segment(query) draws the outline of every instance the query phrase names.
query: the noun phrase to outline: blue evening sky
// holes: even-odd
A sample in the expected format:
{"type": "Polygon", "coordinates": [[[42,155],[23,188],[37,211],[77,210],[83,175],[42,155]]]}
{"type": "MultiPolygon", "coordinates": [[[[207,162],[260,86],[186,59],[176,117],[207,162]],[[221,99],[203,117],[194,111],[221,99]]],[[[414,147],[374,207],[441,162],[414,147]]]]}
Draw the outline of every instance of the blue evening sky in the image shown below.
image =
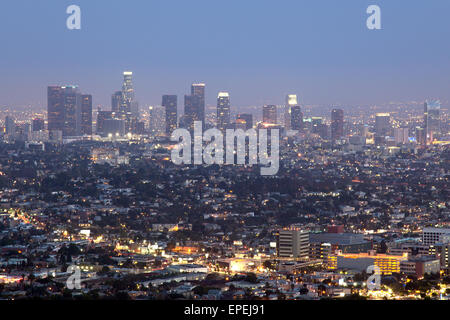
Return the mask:
{"type": "Polygon", "coordinates": [[[287,93],[297,93],[302,103],[333,105],[340,104],[347,105],[370,104],[393,101],[424,100],[428,98],[450,99],[450,1],[444,0],[226,0],[0,0],[0,105],[17,106],[46,106],[46,86],[54,84],[78,84],[83,92],[93,94],[95,105],[109,106],[111,93],[121,87],[121,73],[125,70],[133,70],[137,98],[141,104],[161,104],[161,94],[178,94],[180,105],[191,83],[201,81],[207,83],[207,104],[214,104],[218,90],[230,91],[233,106],[261,105],[265,103],[282,104],[287,93]],[[366,28],[366,8],[373,3],[382,8],[382,30],[372,32],[366,28]],[[82,12],[82,30],[72,32],[66,28],[66,8],[72,4],[80,5],[82,12]]]}

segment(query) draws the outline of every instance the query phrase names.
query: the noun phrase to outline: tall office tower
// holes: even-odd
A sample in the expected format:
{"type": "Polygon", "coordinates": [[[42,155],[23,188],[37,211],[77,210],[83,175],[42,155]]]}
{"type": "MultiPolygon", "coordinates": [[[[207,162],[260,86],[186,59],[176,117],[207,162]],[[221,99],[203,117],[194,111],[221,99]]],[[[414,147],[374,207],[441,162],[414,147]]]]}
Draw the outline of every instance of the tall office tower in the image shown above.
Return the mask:
{"type": "Polygon", "coordinates": [[[41,131],[45,130],[45,123],[44,119],[36,118],[32,120],[32,131],[35,132],[41,131]]]}
{"type": "Polygon", "coordinates": [[[131,114],[133,119],[138,120],[139,120],[140,116],[139,107],[139,103],[137,101],[133,101],[131,105],[131,114]]]}
{"type": "Polygon", "coordinates": [[[391,118],[389,113],[378,113],[376,114],[375,125],[375,132],[377,136],[381,137],[389,135],[389,134],[391,130],[391,118]]]}
{"type": "Polygon", "coordinates": [[[138,104],[135,100],[135,93],[132,80],[133,72],[127,71],[123,73],[123,79],[121,105],[119,111],[116,115],[117,119],[121,119],[125,121],[125,129],[127,133],[131,132],[133,127],[132,125],[135,120],[139,118],[139,109],[138,104]]]}
{"type": "Polygon", "coordinates": [[[201,121],[205,124],[205,84],[201,83],[196,84],[192,84],[191,91],[191,95],[185,95],[184,104],[184,110],[183,125],[189,130],[193,131],[195,121],[201,121]]]}
{"type": "Polygon", "coordinates": [[[162,105],[165,109],[165,113],[166,135],[170,137],[173,131],[177,129],[177,96],[175,95],[163,95],[162,100],[162,105]]]}
{"type": "Polygon", "coordinates": [[[267,105],[263,106],[263,121],[264,123],[273,124],[277,124],[277,109],[275,105],[267,105]]]}
{"type": "Polygon", "coordinates": [[[320,127],[323,123],[323,118],[321,117],[311,117],[311,133],[315,134],[319,134],[320,128],[320,127]]]}
{"type": "Polygon", "coordinates": [[[424,127],[426,131],[427,139],[427,144],[433,141],[435,137],[439,136],[441,132],[441,128],[440,109],[441,108],[440,101],[436,100],[437,101],[426,101],[424,107],[424,127]]]}
{"type": "Polygon", "coordinates": [[[292,227],[280,230],[279,231],[277,241],[277,251],[278,257],[297,258],[308,258],[309,254],[309,232],[299,228],[292,227]]]}
{"type": "Polygon", "coordinates": [[[114,112],[120,112],[122,103],[122,93],[121,91],[117,91],[112,95],[111,106],[111,110],[114,112]]]}
{"type": "Polygon", "coordinates": [[[185,95],[184,102],[184,123],[186,127],[186,129],[193,131],[195,121],[201,121],[199,117],[198,110],[199,106],[201,102],[201,98],[199,96],[189,95],[185,95]]]}
{"type": "Polygon", "coordinates": [[[425,146],[426,144],[426,134],[425,129],[420,127],[416,127],[415,130],[416,140],[417,144],[422,145],[420,146],[425,146]]]}
{"type": "Polygon", "coordinates": [[[63,137],[70,136],[81,136],[81,95],[79,91],[77,86],[66,86],[64,92],[64,106],[65,118],[63,130],[63,137]]]}
{"type": "Polygon", "coordinates": [[[64,123],[65,119],[64,104],[64,91],[63,87],[59,86],[49,86],[48,89],[48,131],[63,131],[64,123]]]}
{"type": "Polygon", "coordinates": [[[332,140],[336,140],[341,139],[344,135],[344,111],[341,109],[333,109],[331,115],[331,138],[332,140]]]}
{"type": "Polygon", "coordinates": [[[303,130],[303,114],[301,111],[301,107],[299,106],[292,106],[291,109],[290,115],[291,121],[290,119],[291,125],[291,130],[303,130]]]}
{"type": "Polygon", "coordinates": [[[253,115],[251,114],[238,114],[236,118],[237,120],[241,120],[245,121],[245,126],[246,130],[253,128],[253,115]]]}
{"type": "Polygon", "coordinates": [[[196,84],[192,84],[191,89],[191,95],[199,97],[198,104],[196,107],[196,120],[194,121],[201,121],[205,124],[205,84],[203,83],[198,83],[196,84]]]}
{"type": "Polygon", "coordinates": [[[81,98],[81,134],[84,135],[92,135],[92,95],[82,95],[81,98]]]}
{"type": "Polygon", "coordinates": [[[407,144],[409,140],[409,128],[405,127],[403,128],[395,128],[394,131],[394,135],[395,143],[398,144],[407,144]]]}
{"type": "Polygon", "coordinates": [[[123,73],[124,81],[123,79],[122,92],[122,107],[121,112],[131,113],[132,104],[134,100],[135,96],[132,79],[133,73],[127,71],[123,73]]]}
{"type": "Polygon", "coordinates": [[[285,111],[285,129],[287,130],[291,130],[292,128],[292,108],[298,106],[298,102],[297,95],[292,94],[288,94],[286,98],[285,111]]]}
{"type": "Polygon", "coordinates": [[[162,106],[150,106],[149,109],[149,133],[153,136],[161,136],[165,134],[166,134],[166,116],[165,111],[166,113],[166,108],[162,106]]]}
{"type": "Polygon", "coordinates": [[[5,118],[5,130],[7,135],[15,135],[16,131],[16,127],[15,120],[13,117],[7,116],[5,118]]]}
{"type": "Polygon", "coordinates": [[[230,100],[229,93],[227,92],[219,92],[217,100],[217,128],[223,132],[227,129],[228,129],[231,123],[230,116],[230,100]]]}
{"type": "Polygon", "coordinates": [[[48,89],[48,131],[61,131],[63,137],[80,135],[81,131],[81,95],[77,86],[50,86],[48,89]]]}
{"type": "Polygon", "coordinates": [[[113,118],[113,114],[115,114],[111,111],[103,111],[100,109],[99,108],[97,115],[97,119],[96,130],[97,134],[101,135],[105,135],[105,121],[108,120],[112,120],[113,118]]]}
{"type": "Polygon", "coordinates": [[[363,138],[367,138],[369,135],[369,126],[367,124],[363,124],[359,126],[359,132],[360,136],[365,137],[363,138]]]}
{"type": "Polygon", "coordinates": [[[324,122],[323,124],[323,118],[321,117],[312,117],[311,120],[311,133],[319,135],[322,139],[326,140],[329,136],[328,127],[324,122]]]}

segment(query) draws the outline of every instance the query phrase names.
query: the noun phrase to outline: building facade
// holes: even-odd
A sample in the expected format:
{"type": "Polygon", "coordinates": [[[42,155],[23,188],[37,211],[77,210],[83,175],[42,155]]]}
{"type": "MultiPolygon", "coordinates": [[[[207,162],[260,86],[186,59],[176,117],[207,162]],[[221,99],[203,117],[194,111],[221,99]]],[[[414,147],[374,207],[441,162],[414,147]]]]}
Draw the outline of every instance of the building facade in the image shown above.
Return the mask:
{"type": "Polygon", "coordinates": [[[162,105],[165,109],[165,114],[166,134],[167,136],[171,136],[172,132],[176,130],[177,128],[178,113],[177,112],[177,96],[175,95],[164,95],[162,98],[162,105]]]}
{"type": "Polygon", "coordinates": [[[334,141],[340,139],[344,137],[344,111],[341,109],[333,109],[331,113],[331,139],[334,141]]]}
{"type": "Polygon", "coordinates": [[[275,105],[266,105],[264,106],[263,107],[263,122],[269,124],[277,124],[277,109],[275,105]]]}
{"type": "Polygon", "coordinates": [[[279,257],[290,258],[309,258],[309,231],[298,228],[291,227],[285,229],[279,230],[277,241],[277,252],[279,257]]]}
{"type": "Polygon", "coordinates": [[[230,117],[230,97],[228,92],[219,92],[217,100],[217,128],[223,132],[230,127],[231,122],[230,117]]]}

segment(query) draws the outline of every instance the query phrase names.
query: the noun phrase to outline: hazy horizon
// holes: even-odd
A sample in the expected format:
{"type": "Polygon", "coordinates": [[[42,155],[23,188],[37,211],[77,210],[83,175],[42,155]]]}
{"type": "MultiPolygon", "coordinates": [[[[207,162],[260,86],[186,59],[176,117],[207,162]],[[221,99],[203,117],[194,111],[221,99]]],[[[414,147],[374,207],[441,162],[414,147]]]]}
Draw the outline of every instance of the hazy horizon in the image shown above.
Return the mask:
{"type": "Polygon", "coordinates": [[[233,108],[269,104],[283,104],[285,95],[289,93],[297,94],[301,104],[331,105],[371,105],[399,101],[421,101],[438,97],[445,105],[449,98],[450,77],[449,42],[450,26],[446,21],[450,6],[447,0],[436,0],[431,3],[420,1],[350,0],[343,3],[329,0],[315,1],[284,0],[280,1],[245,1],[231,0],[226,3],[202,0],[190,1],[164,0],[143,2],[139,1],[46,1],[17,0],[2,2],[0,13],[0,34],[5,45],[0,52],[0,106],[45,108],[47,103],[46,90],[47,85],[77,84],[82,92],[92,94],[95,106],[109,107],[112,92],[121,89],[122,71],[133,71],[136,96],[141,105],[160,105],[162,94],[176,94],[181,105],[193,82],[206,82],[206,104],[214,106],[218,91],[229,91],[233,108]],[[365,25],[367,17],[366,9],[369,4],[378,4],[382,11],[382,30],[368,30],[365,25]],[[82,12],[82,30],[71,30],[66,29],[66,9],[71,4],[80,5],[82,12]]]}

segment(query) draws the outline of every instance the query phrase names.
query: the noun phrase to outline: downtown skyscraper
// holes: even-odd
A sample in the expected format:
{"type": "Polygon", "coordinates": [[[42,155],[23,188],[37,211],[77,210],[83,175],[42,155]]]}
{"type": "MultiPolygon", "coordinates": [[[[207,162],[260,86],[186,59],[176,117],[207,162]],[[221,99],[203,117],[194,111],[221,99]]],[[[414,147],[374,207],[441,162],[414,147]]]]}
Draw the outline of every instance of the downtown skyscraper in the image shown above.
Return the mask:
{"type": "Polygon", "coordinates": [[[290,109],[290,130],[296,130],[300,131],[303,130],[303,114],[299,105],[295,105],[297,106],[292,106],[290,109]]]}
{"type": "Polygon", "coordinates": [[[290,94],[286,96],[285,112],[284,116],[285,120],[285,129],[287,130],[291,130],[292,128],[292,108],[298,106],[298,102],[297,95],[293,94],[290,94]]]}
{"type": "Polygon", "coordinates": [[[129,71],[123,72],[123,77],[122,90],[114,93],[111,98],[111,110],[113,113],[114,120],[122,120],[124,123],[126,133],[130,133],[136,130],[139,118],[139,105],[135,98],[135,92],[133,84],[133,72],[129,71]]]}
{"type": "Polygon", "coordinates": [[[166,131],[165,131],[167,136],[171,136],[172,132],[177,129],[177,96],[175,95],[163,95],[162,100],[162,105],[165,109],[165,119],[166,131]]]}
{"type": "Polygon", "coordinates": [[[63,137],[69,137],[78,136],[86,134],[92,134],[92,97],[89,95],[82,95],[77,86],[49,86],[47,94],[48,96],[48,131],[61,131],[63,137]]]}
{"type": "Polygon", "coordinates": [[[274,105],[266,105],[264,106],[263,107],[263,122],[269,124],[277,124],[277,107],[274,105]]]}
{"type": "Polygon", "coordinates": [[[331,115],[331,139],[334,141],[340,139],[344,136],[344,111],[341,109],[336,108],[332,110],[331,115]]]}
{"type": "Polygon", "coordinates": [[[191,89],[191,95],[185,95],[185,102],[184,100],[185,107],[184,111],[185,121],[185,125],[189,130],[193,131],[195,121],[200,121],[205,122],[205,83],[198,83],[196,84],[192,84],[191,89]]]}
{"type": "Polygon", "coordinates": [[[228,129],[231,123],[230,116],[230,97],[228,92],[219,92],[217,100],[217,128],[223,132],[227,129],[228,129]]]}
{"type": "Polygon", "coordinates": [[[112,95],[111,102],[111,111],[117,113],[121,110],[122,102],[122,91],[117,91],[112,95]]]}
{"type": "Polygon", "coordinates": [[[375,116],[375,132],[376,136],[381,137],[383,137],[389,134],[391,130],[391,115],[388,113],[377,113],[375,116]]]}
{"type": "Polygon", "coordinates": [[[92,95],[82,95],[81,98],[81,134],[84,135],[92,135],[92,95]]]}
{"type": "Polygon", "coordinates": [[[132,111],[132,103],[133,105],[135,99],[135,95],[132,78],[133,74],[132,72],[127,71],[123,73],[124,80],[123,78],[122,93],[122,103],[121,101],[122,107],[121,112],[131,113],[132,111]]]}
{"type": "Polygon", "coordinates": [[[426,134],[426,139],[427,143],[433,142],[434,138],[439,136],[441,132],[441,125],[440,112],[441,106],[440,101],[426,101],[424,107],[424,127],[426,134]]]}

